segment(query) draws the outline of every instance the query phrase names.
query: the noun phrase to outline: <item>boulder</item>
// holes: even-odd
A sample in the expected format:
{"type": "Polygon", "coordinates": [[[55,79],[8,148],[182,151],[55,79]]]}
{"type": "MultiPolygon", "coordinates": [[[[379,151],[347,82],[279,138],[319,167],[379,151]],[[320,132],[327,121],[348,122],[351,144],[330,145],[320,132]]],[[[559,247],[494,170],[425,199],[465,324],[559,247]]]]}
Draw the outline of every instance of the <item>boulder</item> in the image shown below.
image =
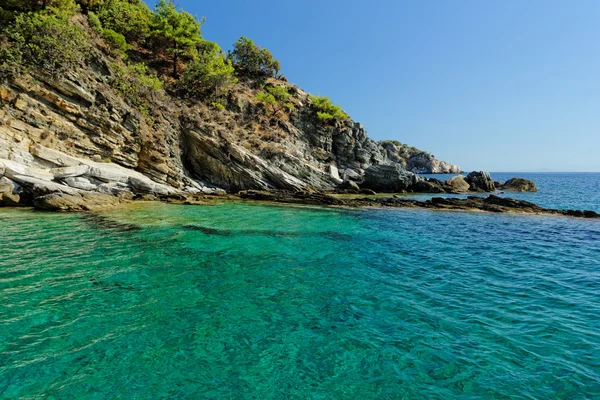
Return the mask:
{"type": "Polygon", "coordinates": [[[371,189],[378,192],[395,192],[408,189],[411,186],[423,179],[415,174],[406,170],[398,164],[392,165],[378,165],[369,167],[365,171],[364,181],[360,185],[361,188],[371,189]]]}
{"type": "Polygon", "coordinates": [[[25,188],[27,192],[35,196],[39,196],[56,192],[70,194],[76,194],[80,191],[65,185],[54,182],[47,181],[28,176],[16,175],[11,178],[20,184],[25,188]]]}
{"type": "Polygon", "coordinates": [[[20,196],[19,194],[23,189],[15,182],[3,176],[0,180],[0,205],[7,206],[17,206],[20,201],[20,196]]]}
{"type": "Polygon", "coordinates": [[[503,190],[511,191],[524,192],[537,192],[538,189],[535,183],[529,180],[521,178],[512,178],[507,181],[502,187],[503,190]]]}
{"type": "Polygon", "coordinates": [[[488,172],[478,171],[473,171],[467,175],[466,182],[469,183],[471,191],[482,192],[495,192],[495,187],[494,182],[488,172]]]}
{"type": "Polygon", "coordinates": [[[464,176],[460,175],[459,176],[455,176],[449,179],[445,182],[448,192],[453,193],[463,193],[468,191],[471,185],[465,180],[464,176]]]}
{"type": "Polygon", "coordinates": [[[353,181],[347,180],[338,185],[338,190],[342,191],[343,192],[358,193],[360,192],[360,188],[358,184],[353,181]]]}

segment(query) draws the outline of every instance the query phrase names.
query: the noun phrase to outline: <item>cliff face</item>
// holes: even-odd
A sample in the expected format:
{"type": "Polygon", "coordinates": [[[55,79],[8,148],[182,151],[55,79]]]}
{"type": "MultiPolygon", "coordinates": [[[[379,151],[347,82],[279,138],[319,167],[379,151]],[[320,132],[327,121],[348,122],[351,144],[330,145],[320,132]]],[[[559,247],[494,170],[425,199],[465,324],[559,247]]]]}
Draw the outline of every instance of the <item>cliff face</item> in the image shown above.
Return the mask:
{"type": "Polygon", "coordinates": [[[420,174],[457,174],[463,172],[459,166],[443,161],[437,159],[432,155],[424,151],[400,143],[396,141],[384,141],[380,143],[386,151],[386,155],[391,161],[399,163],[408,170],[420,174]]]}
{"type": "MultiPolygon", "coordinates": [[[[327,123],[320,121],[310,107],[309,95],[295,86],[272,78],[268,84],[285,87],[291,95],[294,111],[280,112],[254,99],[258,89],[251,83],[238,83],[230,93],[224,110],[198,103],[184,102],[161,91],[155,94],[149,111],[132,106],[110,83],[114,74],[109,60],[98,50],[90,64],[67,76],[51,78],[33,70],[27,75],[0,86],[0,162],[13,167],[11,178],[27,187],[27,176],[76,189],[110,193],[143,193],[166,194],[171,192],[212,193],[223,190],[233,192],[245,189],[331,190],[345,180],[361,182],[368,168],[379,165],[401,165],[417,172],[454,172],[459,168],[434,159],[420,156],[411,157],[405,162],[391,146],[375,142],[369,138],[363,126],[350,120],[327,123]],[[57,168],[82,166],[66,175],[57,168]]],[[[418,179],[409,173],[403,175],[409,183],[418,179]]]]}

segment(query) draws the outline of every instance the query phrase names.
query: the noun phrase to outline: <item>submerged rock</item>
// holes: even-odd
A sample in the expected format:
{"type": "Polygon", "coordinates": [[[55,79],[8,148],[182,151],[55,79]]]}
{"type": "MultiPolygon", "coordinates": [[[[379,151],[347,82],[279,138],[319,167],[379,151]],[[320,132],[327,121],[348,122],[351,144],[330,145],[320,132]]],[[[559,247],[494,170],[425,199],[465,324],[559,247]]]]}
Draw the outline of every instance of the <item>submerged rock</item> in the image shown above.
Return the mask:
{"type": "Polygon", "coordinates": [[[507,191],[530,192],[537,192],[538,189],[536,184],[529,180],[521,178],[512,178],[502,185],[502,189],[507,191]]]}
{"type": "Polygon", "coordinates": [[[121,203],[121,200],[117,197],[100,193],[88,192],[80,192],[75,194],[59,193],[54,193],[36,197],[33,201],[34,206],[39,209],[53,211],[93,211],[115,206],[121,203]]]}

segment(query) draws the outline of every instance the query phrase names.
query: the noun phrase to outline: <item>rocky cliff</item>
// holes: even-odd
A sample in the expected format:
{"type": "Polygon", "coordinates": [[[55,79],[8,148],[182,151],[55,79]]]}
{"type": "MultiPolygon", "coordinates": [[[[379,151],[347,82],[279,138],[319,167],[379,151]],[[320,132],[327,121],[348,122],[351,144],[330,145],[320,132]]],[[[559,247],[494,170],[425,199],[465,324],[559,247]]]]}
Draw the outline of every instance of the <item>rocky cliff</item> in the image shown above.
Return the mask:
{"type": "MultiPolygon", "coordinates": [[[[82,194],[81,191],[132,197],[138,194],[165,196],[180,193],[218,193],[245,190],[333,190],[344,181],[371,182],[369,187],[386,188],[386,181],[394,180],[389,187],[404,189],[421,179],[412,172],[458,172],[460,168],[437,160],[425,153],[407,155],[391,142],[378,143],[369,138],[364,127],[348,118],[322,121],[312,107],[309,94],[282,79],[269,78],[265,84],[284,88],[289,95],[290,108],[280,111],[258,100],[256,96],[265,86],[244,79],[231,88],[223,106],[178,98],[163,89],[152,91],[150,102],[142,104],[125,96],[117,83],[124,62],[103,50],[101,42],[97,42],[83,64],[60,76],[50,76],[34,68],[0,84],[0,174],[35,195],[47,195],[54,192],[82,194]]],[[[81,17],[79,22],[85,29],[87,21],[81,17]]],[[[23,199],[32,202],[31,193],[23,199]]]]}
{"type": "Polygon", "coordinates": [[[400,164],[409,171],[419,174],[457,174],[463,172],[459,166],[443,161],[437,159],[429,153],[396,141],[387,140],[380,143],[385,150],[389,160],[400,164]]]}

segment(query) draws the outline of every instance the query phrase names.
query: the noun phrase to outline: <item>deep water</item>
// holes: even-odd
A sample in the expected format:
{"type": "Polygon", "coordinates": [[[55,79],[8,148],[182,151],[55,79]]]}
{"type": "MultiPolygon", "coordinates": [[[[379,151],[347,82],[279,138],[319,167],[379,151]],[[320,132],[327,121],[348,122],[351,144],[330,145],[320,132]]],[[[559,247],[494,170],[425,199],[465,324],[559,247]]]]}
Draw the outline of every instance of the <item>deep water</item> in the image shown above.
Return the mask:
{"type": "Polygon", "coordinates": [[[335,210],[226,203],[209,206],[151,205],[94,214],[57,214],[0,209],[0,399],[37,398],[64,399],[203,399],[600,399],[600,222],[572,218],[410,210],[335,210]]]}

